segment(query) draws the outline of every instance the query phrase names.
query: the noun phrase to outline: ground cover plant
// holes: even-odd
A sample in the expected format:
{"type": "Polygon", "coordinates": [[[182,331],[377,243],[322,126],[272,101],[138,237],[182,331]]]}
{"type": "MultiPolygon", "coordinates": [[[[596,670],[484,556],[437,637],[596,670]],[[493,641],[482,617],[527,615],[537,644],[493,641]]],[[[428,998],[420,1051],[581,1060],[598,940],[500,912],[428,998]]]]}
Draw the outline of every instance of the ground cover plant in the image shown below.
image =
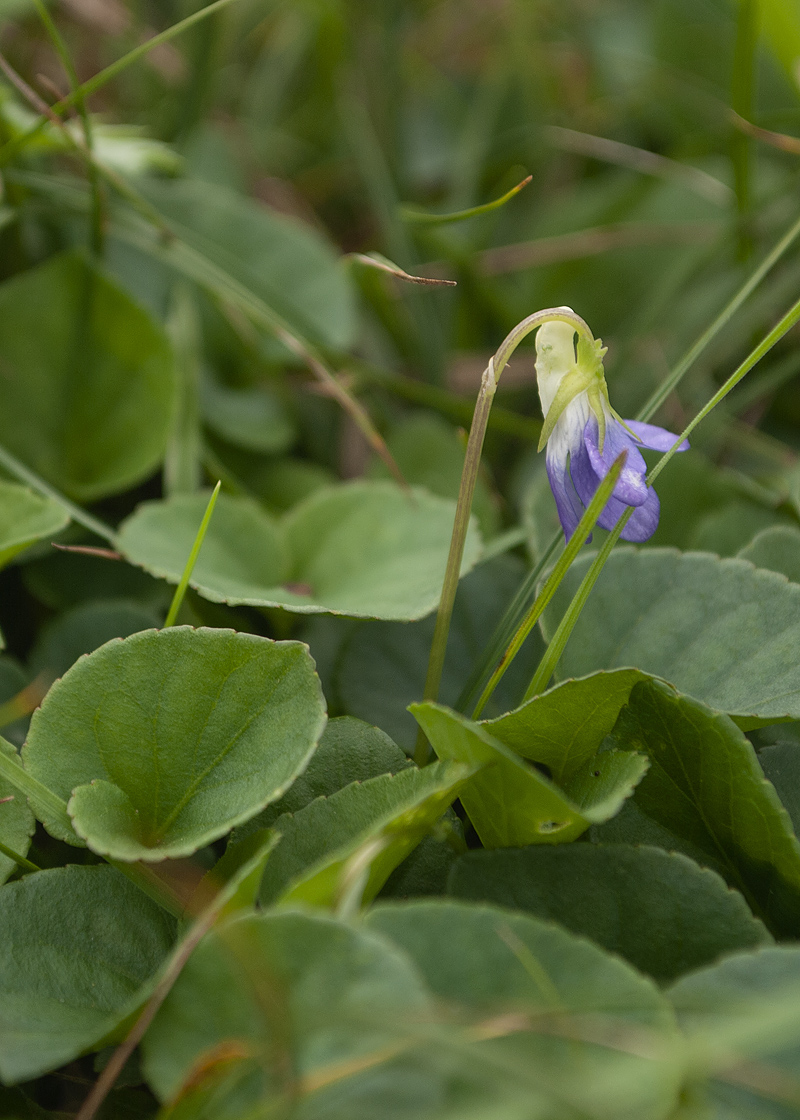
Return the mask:
{"type": "Polygon", "coordinates": [[[0,0],[0,1117],[184,1120],[776,1120],[800,1116],[800,262],[800,9],[795,0],[569,0],[380,0],[0,0]]]}

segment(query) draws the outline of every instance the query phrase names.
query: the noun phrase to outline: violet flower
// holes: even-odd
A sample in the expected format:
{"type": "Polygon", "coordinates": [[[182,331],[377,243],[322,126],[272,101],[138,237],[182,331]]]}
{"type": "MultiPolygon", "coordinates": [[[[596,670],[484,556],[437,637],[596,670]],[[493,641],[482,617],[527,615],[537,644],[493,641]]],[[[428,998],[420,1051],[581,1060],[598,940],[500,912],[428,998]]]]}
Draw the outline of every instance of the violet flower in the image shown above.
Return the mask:
{"type": "MultiPolygon", "coordinates": [[[[566,539],[570,538],[603,477],[623,449],[629,452],[625,466],[610,498],[597,522],[603,529],[612,530],[628,506],[635,509],[620,536],[629,542],[643,542],[653,535],[659,522],[660,505],[656,492],[646,485],[647,468],[640,447],[666,452],[675,445],[679,437],[658,426],[620,418],[609,403],[602,362],[605,351],[600,341],[578,335],[577,355],[574,343],[575,328],[569,323],[554,320],[540,327],[536,338],[538,388],[545,421],[539,450],[546,444],[546,469],[566,539]]],[[[684,440],[677,450],[687,450],[689,442],[684,440]]]]}

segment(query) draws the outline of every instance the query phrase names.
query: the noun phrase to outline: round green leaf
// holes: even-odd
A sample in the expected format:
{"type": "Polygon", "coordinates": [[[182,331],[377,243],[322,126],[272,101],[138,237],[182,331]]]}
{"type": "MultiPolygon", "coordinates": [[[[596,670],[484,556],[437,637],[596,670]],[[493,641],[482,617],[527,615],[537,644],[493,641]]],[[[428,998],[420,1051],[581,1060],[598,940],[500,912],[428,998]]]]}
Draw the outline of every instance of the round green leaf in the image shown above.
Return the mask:
{"type": "MultiPolygon", "coordinates": [[[[552,924],[499,908],[447,901],[378,905],[364,918],[364,924],[401,947],[417,965],[434,995],[451,1007],[471,1011],[498,1025],[491,1047],[507,1078],[554,1097],[553,1116],[577,1115],[614,1120],[654,1120],[671,1115],[678,1087],[679,1064],[670,1058],[669,1047],[676,1034],[669,1006],[654,984],[616,957],[552,924]],[[632,1044],[636,1037],[650,1040],[645,1055],[632,1044]],[[628,1045],[595,1045],[613,1039],[628,1039],[628,1045]],[[504,1033],[501,1026],[504,1015],[516,1018],[504,1033]]],[[[481,1063],[480,1049],[474,1049],[471,1061],[481,1063]]]]}
{"type": "MultiPolygon", "coordinates": [[[[800,1055],[800,948],[790,945],[762,948],[754,952],[737,954],[682,978],[667,993],[677,1012],[680,1025],[686,1035],[696,1069],[700,1072],[732,1072],[734,1083],[764,1094],[767,1100],[774,1097],[774,1086],[784,1072],[790,1076],[792,1088],[796,1085],[800,1055]],[[768,1077],[740,1081],[735,1075],[741,1067],[753,1059],[752,1071],[767,1071],[768,1077]]],[[[772,1116],[762,1105],[750,1115],[772,1116]]],[[[786,1109],[780,1116],[792,1116],[795,1111],[786,1109]]]]}
{"type": "MultiPolygon", "coordinates": [[[[441,592],[454,516],[454,503],[417,490],[408,495],[392,483],[358,482],[319,490],[284,516],[279,525],[249,500],[220,495],[190,583],[203,596],[213,601],[264,607],[281,606],[298,613],[326,613],[400,620],[418,619],[435,609],[441,592]]],[[[120,529],[118,546],[128,559],[152,573],[178,583],[207,504],[207,494],[192,494],[142,504],[120,529]]],[[[462,567],[463,574],[477,561],[481,545],[476,528],[469,532],[462,567]]]]}
{"type": "Polygon", "coordinates": [[[150,979],[170,949],[175,937],[175,921],[124,877],[108,866],[71,867],[36,872],[0,889],[0,923],[3,933],[0,955],[0,1078],[9,1083],[30,1079],[72,1060],[89,1048],[98,1046],[141,1002],[140,988],[150,979]]]}
{"type": "MultiPolygon", "coordinates": [[[[347,1091],[348,1081],[358,1079],[360,1057],[368,1060],[404,1038],[406,1021],[431,1013],[430,1000],[416,970],[402,953],[370,931],[353,928],[323,916],[291,912],[268,912],[236,919],[206,936],[189,961],[144,1038],[144,1069],[150,1085],[161,1099],[173,1097],[199,1058],[230,1038],[256,1045],[267,1069],[273,1066],[272,1094],[281,1093],[280,1070],[301,1070],[304,1079],[331,1069],[334,1099],[347,1091]],[[268,1005],[259,997],[270,992],[268,1005]]],[[[327,1116],[383,1116],[382,1110],[348,1112],[341,1101],[340,1109],[327,1116]]],[[[295,1088],[304,1093],[310,1090],[298,1081],[295,1088]]]]}
{"type": "MultiPolygon", "coordinates": [[[[77,663],[50,691],[34,718],[23,756],[26,769],[68,804],[76,833],[95,851],[125,860],[177,858],[209,843],[278,798],[305,767],[325,724],[324,702],[306,646],[227,631],[182,627],[147,631],[107,644],[77,663]]],[[[77,838],[46,818],[48,830],[74,844],[77,838]]]]}
{"type": "MultiPolygon", "coordinates": [[[[286,576],[288,560],[277,524],[253,501],[220,493],[192,575],[191,586],[213,601],[235,604],[253,602],[254,589],[276,587],[286,576]]],[[[208,503],[209,493],[177,494],[166,501],[145,502],[120,526],[117,546],[127,558],[153,575],[177,584],[181,577],[208,503]]]]}
{"type": "Polygon", "coordinates": [[[0,412],[0,441],[33,469],[79,500],[91,500],[126,489],[149,475],[160,463],[170,426],[174,392],[173,358],[165,334],[152,318],[109,279],[81,256],[65,253],[0,285],[0,369],[3,375],[3,406],[0,412]]]}
{"type": "Polygon", "coordinates": [[[18,553],[37,541],[53,536],[62,530],[69,522],[69,518],[60,505],[51,499],[42,496],[23,486],[0,480],[0,567],[4,566],[18,553]]]}
{"type": "Polygon", "coordinates": [[[581,844],[471,852],[459,858],[450,875],[449,892],[459,898],[494,903],[554,921],[618,954],[660,982],[668,982],[693,969],[707,965],[725,953],[752,947],[770,939],[763,925],[753,917],[741,895],[729,888],[723,879],[710,870],[702,869],[685,856],[646,846],[581,844]]]}
{"type": "MultiPolygon", "coordinates": [[[[774,572],[757,569],[745,561],[697,553],[680,553],[674,550],[620,548],[612,553],[573,631],[558,668],[559,679],[583,676],[597,669],[633,666],[670,682],[683,691],[736,718],[745,728],[800,716],[800,661],[795,654],[800,642],[800,588],[774,572]]],[[[563,582],[544,618],[545,635],[550,637],[592,559],[579,558],[563,582]]]]}

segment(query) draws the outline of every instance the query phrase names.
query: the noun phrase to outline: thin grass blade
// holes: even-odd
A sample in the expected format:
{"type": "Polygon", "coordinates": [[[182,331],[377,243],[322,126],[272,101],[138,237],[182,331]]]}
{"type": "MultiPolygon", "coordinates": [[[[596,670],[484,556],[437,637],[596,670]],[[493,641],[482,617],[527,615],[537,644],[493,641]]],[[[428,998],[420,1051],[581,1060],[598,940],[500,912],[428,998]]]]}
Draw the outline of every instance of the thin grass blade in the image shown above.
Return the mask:
{"type": "Polygon", "coordinates": [[[221,486],[221,479],[214,488],[196,536],[180,581],[176,589],[164,625],[164,629],[173,625],[181,606],[194,568],[210,522],[221,486]]]}
{"type": "Polygon", "coordinates": [[[506,650],[479,699],[471,718],[478,718],[495,689],[553,596],[583,545],[591,534],[611,495],[627,460],[627,451],[622,451],[599,486],[562,554],[506,650]]]}

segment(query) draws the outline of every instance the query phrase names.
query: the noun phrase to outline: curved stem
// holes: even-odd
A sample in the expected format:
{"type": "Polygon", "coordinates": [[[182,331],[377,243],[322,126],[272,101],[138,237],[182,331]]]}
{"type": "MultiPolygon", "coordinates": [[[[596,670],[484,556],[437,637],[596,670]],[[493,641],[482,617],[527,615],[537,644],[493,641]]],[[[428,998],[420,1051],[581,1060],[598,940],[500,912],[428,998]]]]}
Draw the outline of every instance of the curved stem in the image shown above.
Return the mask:
{"type": "MultiPolygon", "coordinates": [[[[518,323],[503,341],[484,372],[469,434],[444,580],[431,647],[423,699],[436,701],[439,693],[450,627],[468,529],[473,498],[490,411],[499,378],[514,351],[527,335],[546,322],[559,321],[572,325],[576,331],[593,343],[594,338],[586,322],[568,308],[556,307],[534,313],[518,323]]],[[[424,733],[419,731],[414,756],[418,765],[425,765],[430,755],[430,750],[424,733]]]]}

